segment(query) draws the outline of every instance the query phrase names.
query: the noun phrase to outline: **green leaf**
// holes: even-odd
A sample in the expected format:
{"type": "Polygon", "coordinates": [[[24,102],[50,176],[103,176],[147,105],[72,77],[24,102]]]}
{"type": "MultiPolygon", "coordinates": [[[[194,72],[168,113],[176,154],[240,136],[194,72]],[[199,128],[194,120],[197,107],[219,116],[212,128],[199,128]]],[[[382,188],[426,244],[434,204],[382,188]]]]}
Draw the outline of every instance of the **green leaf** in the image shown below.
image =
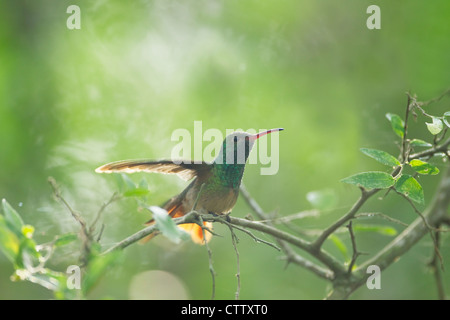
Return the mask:
{"type": "Polygon", "coordinates": [[[2,205],[4,214],[5,221],[8,226],[18,237],[22,237],[22,228],[24,224],[24,223],[22,219],[15,209],[5,200],[7,199],[3,199],[2,201],[2,205]]]}
{"type": "Polygon", "coordinates": [[[403,138],[404,134],[404,121],[398,115],[391,113],[387,113],[386,116],[386,118],[390,121],[393,131],[401,138],[403,138]]]}
{"type": "Polygon", "coordinates": [[[120,193],[122,194],[127,191],[136,189],[136,185],[133,181],[127,174],[123,173],[118,173],[113,175],[115,179],[120,193]]]}
{"type": "Polygon", "coordinates": [[[321,210],[326,210],[335,207],[338,201],[338,198],[334,190],[330,189],[325,189],[323,190],[313,191],[309,192],[306,194],[306,198],[314,208],[321,210]]]}
{"type": "Polygon", "coordinates": [[[394,185],[395,181],[391,175],[384,172],[372,171],[374,172],[367,172],[359,173],[343,179],[340,181],[346,183],[361,186],[365,188],[372,189],[381,189],[388,188],[394,185]]]}
{"type": "Polygon", "coordinates": [[[450,127],[450,120],[448,119],[450,116],[450,111],[448,111],[444,113],[443,118],[443,122],[447,125],[445,126],[450,127]]]}
{"type": "Polygon", "coordinates": [[[432,165],[428,163],[418,159],[414,159],[409,162],[409,165],[417,172],[421,174],[434,175],[438,174],[439,173],[439,169],[435,166],[432,165]]]}
{"type": "Polygon", "coordinates": [[[427,142],[423,140],[417,139],[413,139],[412,141],[411,139],[410,145],[414,147],[431,147],[432,145],[432,144],[427,142]]]}
{"type": "Polygon", "coordinates": [[[148,189],[148,183],[146,179],[144,178],[142,178],[139,183],[138,188],[145,189],[149,190],[148,189]]]}
{"type": "Polygon", "coordinates": [[[122,180],[124,183],[126,187],[126,190],[132,190],[136,189],[136,185],[130,177],[126,174],[122,173],[121,176],[122,180]]]}
{"type": "Polygon", "coordinates": [[[395,167],[401,164],[395,157],[384,151],[378,150],[377,149],[361,148],[360,151],[372,158],[383,164],[388,166],[395,167]]]}
{"type": "Polygon", "coordinates": [[[166,210],[156,206],[152,206],[148,208],[153,212],[153,217],[157,226],[161,233],[173,242],[178,244],[182,240],[186,239],[187,233],[176,225],[173,220],[168,214],[166,210]]]}
{"type": "Polygon", "coordinates": [[[343,256],[347,261],[349,258],[348,251],[346,246],[342,240],[337,236],[335,234],[331,234],[329,237],[329,238],[340,252],[341,252],[343,256]]]}
{"type": "Polygon", "coordinates": [[[53,241],[53,246],[58,247],[63,246],[76,240],[78,237],[76,233],[67,233],[67,234],[56,236],[54,240],[53,241]]]}
{"type": "Polygon", "coordinates": [[[443,127],[443,121],[436,117],[432,117],[432,123],[426,123],[428,130],[434,135],[436,135],[442,131],[443,127]]]}
{"type": "Polygon", "coordinates": [[[14,262],[16,259],[18,252],[19,252],[20,242],[17,235],[12,231],[11,231],[6,222],[4,217],[0,213],[0,249],[6,257],[10,262],[14,262]]]}
{"type": "Polygon", "coordinates": [[[390,236],[394,236],[397,234],[397,230],[394,228],[389,226],[379,225],[371,225],[359,224],[355,224],[352,229],[356,232],[375,232],[383,235],[390,236]]]}
{"type": "Polygon", "coordinates": [[[412,200],[418,203],[423,204],[424,202],[424,195],[422,187],[418,181],[413,177],[409,175],[401,175],[397,180],[395,184],[395,189],[399,192],[410,198],[412,200]]]}
{"type": "Polygon", "coordinates": [[[39,265],[39,260],[41,257],[40,253],[36,250],[36,244],[34,240],[29,238],[23,237],[21,241],[20,240],[19,251],[17,255],[16,254],[15,265],[16,268],[24,268],[24,267],[28,269],[35,266],[39,265]]]}
{"type": "Polygon", "coordinates": [[[125,197],[139,197],[148,195],[150,191],[148,189],[138,188],[134,188],[136,189],[131,189],[124,192],[123,195],[125,197]]]}

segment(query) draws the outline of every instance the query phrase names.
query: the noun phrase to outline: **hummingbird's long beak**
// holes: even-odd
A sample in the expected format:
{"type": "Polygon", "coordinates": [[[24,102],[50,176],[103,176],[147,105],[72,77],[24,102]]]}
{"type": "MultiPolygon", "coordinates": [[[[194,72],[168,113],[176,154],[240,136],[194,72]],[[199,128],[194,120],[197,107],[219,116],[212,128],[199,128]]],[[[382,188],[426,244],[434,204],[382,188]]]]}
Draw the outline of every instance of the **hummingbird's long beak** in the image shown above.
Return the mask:
{"type": "Polygon", "coordinates": [[[270,133],[285,130],[282,128],[275,128],[277,129],[272,129],[258,133],[253,135],[252,138],[253,136],[255,140],[265,135],[270,133]]]}

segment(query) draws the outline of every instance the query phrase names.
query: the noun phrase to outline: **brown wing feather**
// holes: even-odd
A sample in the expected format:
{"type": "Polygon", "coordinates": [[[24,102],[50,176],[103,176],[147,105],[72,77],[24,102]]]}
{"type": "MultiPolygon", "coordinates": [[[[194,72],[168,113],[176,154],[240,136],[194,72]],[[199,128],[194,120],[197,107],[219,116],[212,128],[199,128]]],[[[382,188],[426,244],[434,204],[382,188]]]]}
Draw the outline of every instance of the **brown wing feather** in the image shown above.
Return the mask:
{"type": "Polygon", "coordinates": [[[143,172],[150,172],[168,174],[177,174],[181,178],[185,180],[190,180],[201,172],[208,165],[204,161],[200,164],[180,163],[179,164],[169,160],[156,161],[148,160],[124,160],[122,161],[118,161],[106,164],[94,170],[99,173],[105,173],[122,172],[126,173],[143,172]]]}

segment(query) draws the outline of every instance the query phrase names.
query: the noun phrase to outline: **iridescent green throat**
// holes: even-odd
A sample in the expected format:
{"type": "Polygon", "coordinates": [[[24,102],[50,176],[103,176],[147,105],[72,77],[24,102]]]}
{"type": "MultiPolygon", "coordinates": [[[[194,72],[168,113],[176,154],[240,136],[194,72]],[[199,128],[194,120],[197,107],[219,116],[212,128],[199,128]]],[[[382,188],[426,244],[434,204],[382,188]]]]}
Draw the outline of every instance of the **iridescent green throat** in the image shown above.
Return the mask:
{"type": "Polygon", "coordinates": [[[229,156],[227,161],[227,145],[226,141],[223,142],[222,148],[220,153],[213,164],[213,172],[214,178],[218,179],[219,183],[224,186],[230,187],[236,190],[239,188],[243,175],[245,167],[246,162],[250,152],[249,140],[247,139],[245,140],[244,159],[242,159],[242,154],[239,154],[237,144],[233,142],[233,149],[228,151],[228,152],[232,152],[233,156],[232,161],[229,156]],[[231,161],[231,163],[227,163],[231,161]]]}
{"type": "Polygon", "coordinates": [[[217,179],[219,184],[225,186],[230,187],[236,190],[239,188],[243,175],[245,167],[245,164],[230,164],[222,163],[224,164],[213,163],[213,171],[214,179],[217,179]]]}

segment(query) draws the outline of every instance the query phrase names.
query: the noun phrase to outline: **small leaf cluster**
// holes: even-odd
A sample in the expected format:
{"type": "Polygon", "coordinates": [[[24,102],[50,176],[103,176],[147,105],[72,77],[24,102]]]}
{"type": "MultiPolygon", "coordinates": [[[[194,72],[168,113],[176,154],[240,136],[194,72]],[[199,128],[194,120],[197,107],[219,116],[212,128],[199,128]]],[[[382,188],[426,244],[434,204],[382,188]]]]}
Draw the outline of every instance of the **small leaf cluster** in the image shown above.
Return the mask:
{"type": "Polygon", "coordinates": [[[69,290],[67,286],[67,275],[63,272],[55,271],[50,269],[45,266],[53,251],[57,248],[68,244],[77,239],[76,234],[70,233],[58,236],[54,240],[49,243],[38,245],[33,238],[34,232],[34,227],[30,225],[25,224],[17,211],[4,199],[2,201],[2,210],[3,214],[0,214],[0,250],[13,265],[15,271],[10,279],[14,281],[26,280],[40,285],[54,292],[55,298],[76,298],[76,292],[69,290]]]}
{"type": "Polygon", "coordinates": [[[80,288],[74,287],[69,269],[62,271],[56,271],[46,266],[56,250],[79,240],[79,235],[76,233],[68,233],[55,236],[52,241],[40,244],[37,244],[33,237],[35,229],[32,225],[25,224],[19,213],[4,199],[2,201],[0,217],[0,250],[12,264],[14,268],[14,272],[11,276],[11,281],[28,281],[39,285],[51,291],[56,299],[83,299],[97,283],[106,270],[112,266],[119,257],[119,251],[106,254],[102,254],[99,243],[92,243],[89,247],[89,251],[86,257],[84,257],[84,265],[80,264],[74,265],[80,269],[85,269],[82,278],[80,273],[80,288]]]}
{"type": "MultiPolygon", "coordinates": [[[[437,142],[441,141],[450,125],[449,121],[450,112],[445,112],[443,116],[439,117],[429,115],[423,111],[419,103],[408,105],[409,110],[417,116],[414,112],[414,107],[419,108],[425,116],[431,118],[431,123],[426,122],[425,124],[428,130],[434,137],[433,144],[420,139],[406,139],[406,128],[405,121],[398,115],[391,113],[387,113],[386,117],[390,122],[393,132],[402,139],[402,151],[398,158],[382,150],[366,148],[360,148],[361,152],[382,164],[391,168],[391,173],[380,171],[372,171],[359,173],[345,178],[341,180],[342,182],[355,185],[367,189],[387,189],[391,188],[415,202],[421,204],[425,202],[423,189],[417,178],[418,175],[437,175],[439,171],[438,167],[428,162],[427,159],[416,157],[410,157],[410,152],[416,148],[421,147],[436,148],[437,142]],[[406,168],[411,169],[411,174],[404,173],[406,168]],[[438,140],[435,136],[440,134],[442,135],[438,140]]],[[[431,156],[436,155],[431,152],[431,156]]],[[[426,158],[430,158],[429,154],[426,158]]]]}

